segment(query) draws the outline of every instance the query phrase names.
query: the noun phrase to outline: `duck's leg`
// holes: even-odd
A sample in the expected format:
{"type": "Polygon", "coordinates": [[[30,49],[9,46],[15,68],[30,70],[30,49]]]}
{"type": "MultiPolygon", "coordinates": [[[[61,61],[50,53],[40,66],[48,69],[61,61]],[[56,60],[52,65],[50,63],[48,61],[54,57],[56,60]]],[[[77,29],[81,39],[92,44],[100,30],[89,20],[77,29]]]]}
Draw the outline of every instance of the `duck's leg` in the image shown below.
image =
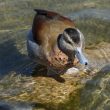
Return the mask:
{"type": "Polygon", "coordinates": [[[50,67],[47,67],[47,76],[51,76],[58,75],[57,71],[56,71],[50,67]]]}

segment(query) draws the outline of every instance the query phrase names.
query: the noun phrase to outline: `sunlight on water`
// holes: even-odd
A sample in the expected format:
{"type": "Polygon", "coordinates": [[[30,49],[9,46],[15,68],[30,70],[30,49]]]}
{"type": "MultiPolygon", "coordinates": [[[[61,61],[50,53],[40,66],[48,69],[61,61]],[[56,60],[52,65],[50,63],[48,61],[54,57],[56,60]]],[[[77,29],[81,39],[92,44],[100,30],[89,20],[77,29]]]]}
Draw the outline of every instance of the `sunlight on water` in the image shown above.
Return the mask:
{"type": "MultiPolygon", "coordinates": [[[[35,70],[36,64],[31,61],[27,55],[26,42],[27,33],[31,26],[32,21],[27,19],[32,12],[32,11],[28,12],[29,9],[25,10],[27,15],[26,16],[26,21],[23,22],[23,17],[18,17],[22,22],[19,23],[19,20],[11,19],[5,18],[6,16],[5,14],[1,14],[0,19],[4,23],[0,27],[0,110],[58,110],[110,110],[110,36],[109,38],[110,33],[109,28],[110,30],[110,9],[90,9],[86,8],[88,9],[84,9],[74,12],[76,13],[71,13],[65,14],[76,21],[79,27],[85,35],[87,43],[85,52],[90,64],[90,68],[91,70],[87,73],[83,73],[81,70],[81,73],[71,76],[66,75],[51,77],[44,76],[41,74],[37,76],[36,73],[43,68],[38,67],[35,72],[35,70]],[[35,76],[32,77],[32,73],[35,73],[35,76]],[[6,21],[3,21],[4,17],[6,21]]],[[[14,17],[17,13],[12,14],[11,11],[7,16],[10,18],[12,15],[14,17]]],[[[2,3],[0,6],[4,7],[2,3]]],[[[22,14],[19,12],[20,16],[22,14]]],[[[28,7],[29,3],[26,6],[28,7]]],[[[61,4],[57,5],[60,6],[61,4]]],[[[25,7],[20,6],[23,8],[25,7]]]]}

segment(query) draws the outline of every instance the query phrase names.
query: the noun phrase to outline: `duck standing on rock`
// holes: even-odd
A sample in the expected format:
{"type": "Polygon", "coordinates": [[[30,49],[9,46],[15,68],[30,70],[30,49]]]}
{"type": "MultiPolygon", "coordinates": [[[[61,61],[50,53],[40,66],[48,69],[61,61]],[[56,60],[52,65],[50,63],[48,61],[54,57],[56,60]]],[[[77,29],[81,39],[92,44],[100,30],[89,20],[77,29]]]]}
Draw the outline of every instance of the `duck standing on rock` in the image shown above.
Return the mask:
{"type": "MultiPolygon", "coordinates": [[[[87,59],[85,57],[82,52],[84,45],[84,37],[80,30],[76,28],[74,22],[68,18],[61,15],[55,12],[45,10],[35,9],[36,13],[37,12],[34,18],[32,28],[29,33],[28,35],[27,42],[27,48],[29,57],[39,64],[46,66],[48,71],[47,70],[47,74],[60,73],[66,71],[67,73],[69,69],[73,70],[74,66],[79,62],[82,64],[87,65],[88,63],[87,59]]],[[[71,72],[73,72],[72,70],[71,72]]]]}

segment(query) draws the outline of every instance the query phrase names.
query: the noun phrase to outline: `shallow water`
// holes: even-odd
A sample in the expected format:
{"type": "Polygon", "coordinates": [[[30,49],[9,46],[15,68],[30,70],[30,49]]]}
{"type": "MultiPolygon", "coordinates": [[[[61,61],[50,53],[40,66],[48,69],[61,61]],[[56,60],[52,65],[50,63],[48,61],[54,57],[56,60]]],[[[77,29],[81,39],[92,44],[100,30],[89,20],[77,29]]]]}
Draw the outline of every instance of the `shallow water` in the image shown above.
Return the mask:
{"type": "Polygon", "coordinates": [[[85,9],[72,13],[68,14],[69,17],[74,20],[81,19],[92,18],[96,18],[109,21],[110,19],[110,9],[85,9]]]}
{"type": "Polygon", "coordinates": [[[11,72],[12,71],[16,71],[14,72],[24,74],[26,73],[27,75],[30,74],[31,71],[33,66],[34,66],[34,63],[28,58],[26,48],[26,38],[27,30],[19,30],[21,31],[13,32],[15,31],[10,32],[0,33],[2,36],[0,42],[0,54],[1,52],[0,57],[0,74],[1,76],[11,72]],[[17,32],[17,36],[16,34],[17,32]]]}
{"type": "Polygon", "coordinates": [[[17,103],[14,103],[12,104],[8,102],[9,103],[4,102],[0,102],[0,110],[32,110],[32,104],[31,106],[28,102],[27,104],[25,103],[19,103],[21,102],[17,103]]]}
{"type": "MultiPolygon", "coordinates": [[[[82,100],[78,103],[81,103],[81,105],[79,109],[77,110],[109,110],[110,108],[110,63],[110,44],[108,43],[101,44],[105,46],[97,46],[102,48],[99,48],[87,50],[87,56],[93,68],[95,68],[99,70],[98,74],[92,78],[88,80],[89,79],[84,79],[83,78],[82,83],[85,83],[85,87],[82,90],[80,98],[82,100]]],[[[26,75],[30,76],[32,72],[35,65],[28,57],[27,55],[26,44],[26,35],[28,31],[28,29],[32,26],[27,26],[29,27],[25,29],[11,30],[5,30],[0,31],[0,73],[1,77],[10,73],[13,71],[18,74],[26,75]]],[[[2,100],[6,99],[5,97],[9,95],[9,96],[12,95],[12,96],[20,93],[21,91],[21,89],[25,91],[31,91],[30,93],[32,92],[33,88],[32,86],[28,87],[28,89],[24,87],[22,87],[22,84],[24,84],[24,85],[30,81],[32,79],[26,80],[28,79],[27,77],[25,82],[23,83],[21,83],[21,88],[17,88],[17,86],[13,85],[15,80],[10,81],[9,80],[11,86],[9,87],[6,86],[3,92],[2,85],[0,91],[0,92],[3,97],[4,95],[4,99],[1,99],[0,107],[4,109],[2,110],[32,110],[34,105],[29,103],[19,103],[21,102],[16,103],[6,102],[2,102],[2,100]]],[[[100,9],[84,9],[86,10],[79,11],[73,14],[73,13],[68,14],[67,16],[71,17],[71,18],[76,20],[79,19],[87,19],[90,17],[101,19],[106,21],[110,20],[110,10],[108,9],[98,10],[100,9]]],[[[6,83],[8,79],[8,75],[7,78],[3,79],[2,78],[0,83],[1,85],[6,83]]],[[[16,79],[19,80],[19,78],[16,79]]]]}

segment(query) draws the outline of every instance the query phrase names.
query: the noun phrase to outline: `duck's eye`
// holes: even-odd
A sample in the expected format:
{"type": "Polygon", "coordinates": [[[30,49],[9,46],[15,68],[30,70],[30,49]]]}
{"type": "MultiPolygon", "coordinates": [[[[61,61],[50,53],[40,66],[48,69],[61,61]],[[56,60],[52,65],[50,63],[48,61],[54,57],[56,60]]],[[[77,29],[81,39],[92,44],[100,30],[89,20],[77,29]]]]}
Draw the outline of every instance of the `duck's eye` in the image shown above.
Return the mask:
{"type": "Polygon", "coordinates": [[[67,43],[72,44],[70,41],[67,41],[67,43]]]}

